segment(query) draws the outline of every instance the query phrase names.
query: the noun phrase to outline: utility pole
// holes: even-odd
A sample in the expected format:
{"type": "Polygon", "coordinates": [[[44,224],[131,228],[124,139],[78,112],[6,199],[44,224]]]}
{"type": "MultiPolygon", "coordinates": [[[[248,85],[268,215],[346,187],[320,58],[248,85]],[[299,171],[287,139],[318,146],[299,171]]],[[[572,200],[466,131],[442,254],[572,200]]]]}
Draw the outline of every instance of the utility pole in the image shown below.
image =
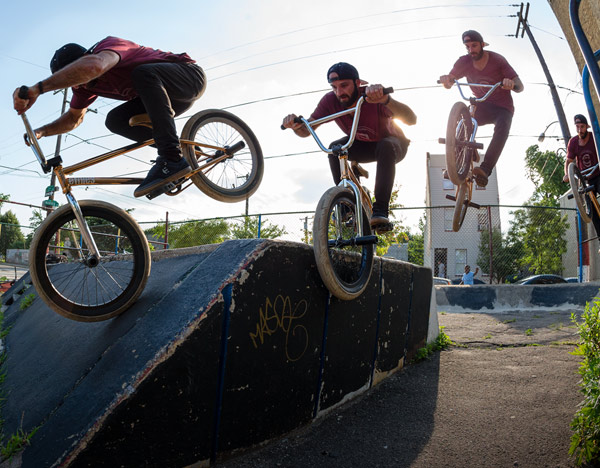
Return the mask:
{"type": "Polygon", "coordinates": [[[527,20],[530,5],[528,1],[526,6],[525,15],[523,18],[523,12],[524,4],[521,3],[518,15],[519,20],[515,36],[517,39],[519,36],[519,32],[521,32],[521,39],[526,32],[531,42],[540,62],[548,83],[559,122],[563,136],[565,148],[571,136],[569,130],[569,129],[562,105],[559,98],[557,91],[549,70],[540,49],[539,48],[528,25],[527,20]]]}

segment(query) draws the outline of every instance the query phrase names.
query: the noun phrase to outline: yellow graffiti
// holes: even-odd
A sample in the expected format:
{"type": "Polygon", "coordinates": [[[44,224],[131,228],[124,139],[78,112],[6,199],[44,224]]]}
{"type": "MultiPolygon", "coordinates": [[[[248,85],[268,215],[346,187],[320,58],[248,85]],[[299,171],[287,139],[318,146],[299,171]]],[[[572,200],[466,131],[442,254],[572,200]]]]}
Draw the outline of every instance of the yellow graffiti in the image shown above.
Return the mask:
{"type": "Polygon", "coordinates": [[[307,301],[303,299],[293,307],[289,296],[277,295],[273,302],[267,296],[264,306],[259,309],[259,320],[257,324],[255,333],[250,332],[249,335],[255,348],[264,343],[266,336],[270,336],[279,331],[285,333],[285,353],[288,360],[293,362],[299,360],[304,354],[308,346],[308,332],[305,326],[294,322],[300,319],[306,314],[308,306],[307,301]],[[295,349],[299,344],[302,351],[296,352],[292,356],[289,350],[292,338],[294,339],[295,349]]]}

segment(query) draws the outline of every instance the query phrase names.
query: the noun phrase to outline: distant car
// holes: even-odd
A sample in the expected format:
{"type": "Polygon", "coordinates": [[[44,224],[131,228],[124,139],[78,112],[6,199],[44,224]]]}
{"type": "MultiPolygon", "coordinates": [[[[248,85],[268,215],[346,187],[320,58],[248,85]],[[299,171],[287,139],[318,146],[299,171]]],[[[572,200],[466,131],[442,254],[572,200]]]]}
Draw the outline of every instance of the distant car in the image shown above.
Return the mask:
{"type": "Polygon", "coordinates": [[[579,278],[577,277],[568,277],[564,279],[569,283],[579,283],[579,278]]]}
{"type": "Polygon", "coordinates": [[[567,281],[562,277],[558,275],[548,274],[540,274],[521,279],[514,284],[526,284],[524,285],[531,284],[535,285],[544,284],[556,284],[567,283],[567,281]]]}
{"type": "Polygon", "coordinates": [[[433,284],[436,285],[451,285],[451,281],[449,279],[440,277],[433,277],[433,284]]]}
{"type": "MultiPolygon", "coordinates": [[[[451,281],[452,284],[456,285],[461,284],[459,283],[463,280],[460,278],[456,278],[451,281]]],[[[486,284],[485,282],[477,278],[474,278],[473,280],[474,284],[486,284]]]]}

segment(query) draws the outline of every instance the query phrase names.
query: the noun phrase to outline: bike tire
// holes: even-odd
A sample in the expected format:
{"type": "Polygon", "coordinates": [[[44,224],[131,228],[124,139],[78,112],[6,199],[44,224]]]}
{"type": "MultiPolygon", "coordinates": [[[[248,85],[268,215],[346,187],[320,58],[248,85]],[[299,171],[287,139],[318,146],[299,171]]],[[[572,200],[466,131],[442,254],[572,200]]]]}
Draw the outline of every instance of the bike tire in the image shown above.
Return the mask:
{"type": "MultiPolygon", "coordinates": [[[[183,140],[188,140],[220,147],[230,147],[242,141],[245,146],[240,150],[234,153],[231,158],[226,159],[214,166],[191,177],[194,184],[205,194],[219,201],[232,203],[244,200],[256,192],[262,180],[264,169],[264,162],[261,147],[256,137],[252,131],[240,118],[226,111],[215,109],[209,109],[193,115],[185,124],[181,136],[183,140]]],[[[198,158],[203,156],[197,154],[194,146],[184,144],[182,149],[184,157],[193,169],[197,169],[200,165],[198,158]]],[[[205,154],[214,155],[216,150],[204,150],[205,154]]]]}
{"type": "Polygon", "coordinates": [[[457,102],[453,106],[450,112],[447,127],[445,145],[446,143],[446,166],[449,178],[457,186],[462,184],[470,171],[473,149],[457,144],[457,142],[469,142],[473,133],[473,125],[469,111],[466,105],[461,102],[457,102]]]}
{"type": "Polygon", "coordinates": [[[150,251],[146,237],[136,221],[122,209],[103,201],[83,200],[79,205],[101,254],[101,259],[97,266],[91,267],[84,262],[87,250],[83,243],[73,210],[70,205],[63,205],[46,218],[36,231],[30,249],[29,263],[31,278],[38,294],[49,307],[60,315],[76,321],[87,322],[103,321],[115,317],[129,308],[141,294],[149,277],[151,265],[150,251]]]}
{"type": "Polygon", "coordinates": [[[594,209],[590,202],[586,201],[585,197],[590,195],[589,193],[585,194],[585,190],[589,185],[586,178],[581,173],[579,169],[575,163],[570,163],[568,167],[568,178],[576,205],[582,220],[587,223],[591,222],[591,210],[594,209]]]}
{"type": "Polygon", "coordinates": [[[466,183],[462,183],[459,187],[457,191],[456,196],[455,208],[453,218],[453,231],[458,232],[463,224],[466,214],[468,206],[468,188],[466,183]]]}
{"type": "MultiPolygon", "coordinates": [[[[331,188],[321,197],[316,210],[313,227],[314,254],[318,270],[323,282],[332,295],[342,300],[352,300],[361,295],[369,282],[373,266],[374,244],[340,247],[333,244],[336,240],[345,240],[358,237],[356,223],[351,221],[357,219],[355,197],[352,191],[343,187],[337,186],[331,188]],[[340,223],[336,222],[339,215],[340,223]]],[[[363,236],[372,235],[367,214],[363,208],[362,212],[363,236]]]]}

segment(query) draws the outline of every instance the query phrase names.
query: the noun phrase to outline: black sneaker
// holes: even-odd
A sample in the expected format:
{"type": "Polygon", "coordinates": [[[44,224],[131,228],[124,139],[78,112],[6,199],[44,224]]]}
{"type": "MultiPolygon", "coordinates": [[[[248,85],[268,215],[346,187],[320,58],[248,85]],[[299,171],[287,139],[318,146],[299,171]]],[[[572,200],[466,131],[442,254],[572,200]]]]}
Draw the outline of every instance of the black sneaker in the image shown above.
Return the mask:
{"type": "Polygon", "coordinates": [[[146,195],[167,183],[176,181],[191,172],[191,169],[187,162],[182,158],[176,162],[159,156],[143,181],[134,191],[134,197],[140,197],[146,195]]]}
{"type": "Polygon", "coordinates": [[[381,213],[373,213],[373,214],[370,220],[370,225],[373,230],[380,232],[388,231],[392,229],[390,228],[391,224],[388,218],[385,214],[381,213]]]}

